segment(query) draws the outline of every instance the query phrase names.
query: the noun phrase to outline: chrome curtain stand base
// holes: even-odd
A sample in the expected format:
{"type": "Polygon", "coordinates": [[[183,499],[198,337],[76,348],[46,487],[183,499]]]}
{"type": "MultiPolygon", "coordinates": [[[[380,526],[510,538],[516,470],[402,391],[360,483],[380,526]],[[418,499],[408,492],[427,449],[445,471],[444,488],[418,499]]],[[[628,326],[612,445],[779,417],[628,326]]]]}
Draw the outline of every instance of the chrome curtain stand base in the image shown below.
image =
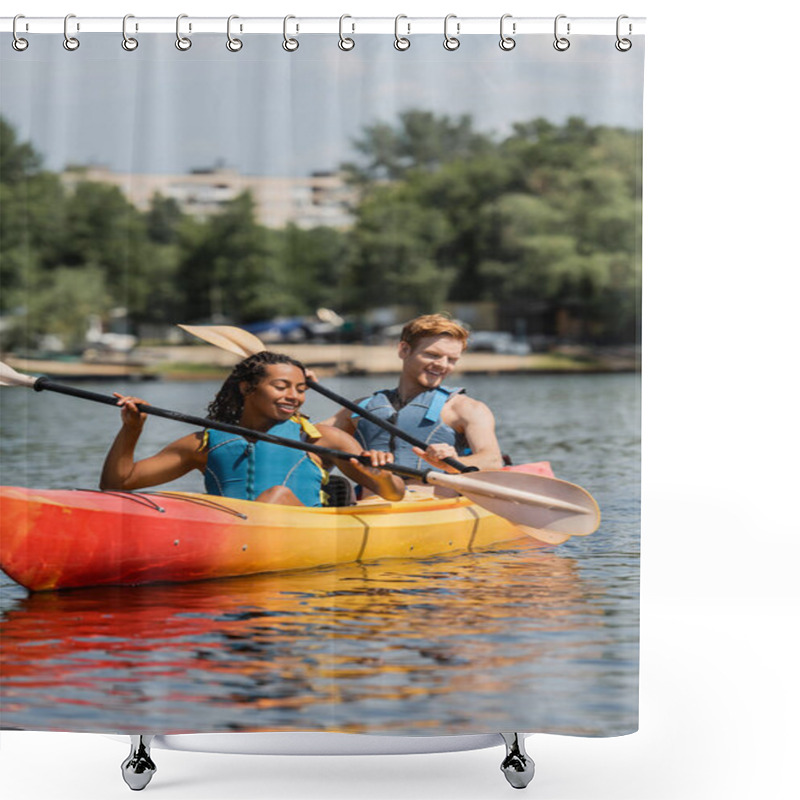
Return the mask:
{"type": "MultiPolygon", "coordinates": [[[[123,779],[132,790],[141,791],[148,785],[157,769],[152,757],[150,747],[155,735],[130,735],[131,745],[130,753],[121,766],[123,779]]],[[[506,755],[500,767],[508,782],[513,788],[524,789],[534,777],[535,767],[534,762],[526,752],[524,745],[524,735],[519,733],[501,733],[506,746],[506,755]]]]}
{"type": "Polygon", "coordinates": [[[150,745],[155,735],[131,735],[131,749],[129,755],[121,765],[122,775],[125,782],[132,790],[137,791],[143,790],[149,783],[155,773],[157,768],[150,755],[150,745]]]}
{"type": "Polygon", "coordinates": [[[513,788],[524,789],[534,777],[535,767],[534,762],[525,751],[523,735],[518,733],[501,733],[505,742],[507,754],[500,767],[508,782],[513,788]]]}

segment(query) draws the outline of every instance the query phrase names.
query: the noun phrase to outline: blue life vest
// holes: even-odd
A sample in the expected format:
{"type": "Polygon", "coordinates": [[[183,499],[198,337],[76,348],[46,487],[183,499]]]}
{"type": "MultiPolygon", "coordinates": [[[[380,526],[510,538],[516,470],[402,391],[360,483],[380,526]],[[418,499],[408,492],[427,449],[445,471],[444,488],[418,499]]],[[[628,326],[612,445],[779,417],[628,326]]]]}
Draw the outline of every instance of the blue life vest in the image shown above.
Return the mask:
{"type": "MultiPolygon", "coordinates": [[[[467,453],[468,448],[463,436],[441,420],[441,410],[452,395],[463,392],[463,388],[451,388],[440,386],[417,395],[405,405],[398,409],[395,404],[399,405],[396,389],[382,390],[361,401],[359,405],[427,444],[446,443],[455,447],[460,456],[467,453]]],[[[355,435],[364,448],[393,452],[397,464],[418,469],[430,469],[430,465],[414,453],[412,445],[364,418],[358,418],[355,435]]]]}
{"type": "MultiPolygon", "coordinates": [[[[305,506],[322,506],[323,502],[322,486],[327,480],[327,473],[305,452],[262,441],[250,442],[239,436],[210,429],[205,432],[208,454],[204,478],[207,494],[250,500],[254,500],[265,490],[277,485],[287,486],[305,506]]],[[[290,419],[273,426],[268,433],[301,442],[304,429],[300,422],[290,419]]]]}

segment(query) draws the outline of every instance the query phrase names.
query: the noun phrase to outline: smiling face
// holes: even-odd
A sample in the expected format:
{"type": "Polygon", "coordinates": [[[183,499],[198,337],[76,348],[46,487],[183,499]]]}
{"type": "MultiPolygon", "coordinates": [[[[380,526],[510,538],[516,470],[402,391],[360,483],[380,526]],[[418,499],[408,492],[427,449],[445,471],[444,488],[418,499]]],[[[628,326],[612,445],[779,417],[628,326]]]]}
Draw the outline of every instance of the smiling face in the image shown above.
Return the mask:
{"type": "Polygon", "coordinates": [[[421,338],[412,349],[407,342],[400,342],[398,354],[403,362],[399,393],[406,399],[413,395],[439,386],[454,370],[464,348],[463,344],[452,336],[440,335],[421,338]]]}
{"type": "Polygon", "coordinates": [[[242,416],[242,425],[249,427],[269,425],[287,420],[299,411],[304,401],[307,387],[305,375],[302,369],[292,364],[270,364],[264,368],[265,374],[253,390],[243,381],[240,388],[244,396],[244,406],[242,416]]]}

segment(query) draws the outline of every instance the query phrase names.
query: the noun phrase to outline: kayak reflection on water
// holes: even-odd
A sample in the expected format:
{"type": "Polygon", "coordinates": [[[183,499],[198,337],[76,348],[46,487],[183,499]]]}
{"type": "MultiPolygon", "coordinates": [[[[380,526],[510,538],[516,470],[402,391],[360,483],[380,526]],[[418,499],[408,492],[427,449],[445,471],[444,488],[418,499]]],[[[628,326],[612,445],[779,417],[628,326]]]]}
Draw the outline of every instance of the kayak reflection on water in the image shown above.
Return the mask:
{"type": "MultiPolygon", "coordinates": [[[[106,731],[345,730],[352,732],[400,732],[425,728],[437,733],[492,730],[515,714],[515,697],[537,698],[546,673],[557,677],[562,691],[587,692],[594,680],[573,661],[577,654],[587,657],[603,639],[605,624],[602,608],[589,606],[574,614],[594,589],[580,579],[576,560],[522,545],[515,549],[424,561],[395,561],[310,572],[179,585],[100,589],[38,594],[16,601],[5,615],[2,667],[4,682],[4,724],[29,729],[52,728],[54,707],[70,730],[106,731]],[[465,695],[475,700],[464,708],[465,695]]],[[[541,702],[549,709],[552,702],[542,693],[541,702]]]]}

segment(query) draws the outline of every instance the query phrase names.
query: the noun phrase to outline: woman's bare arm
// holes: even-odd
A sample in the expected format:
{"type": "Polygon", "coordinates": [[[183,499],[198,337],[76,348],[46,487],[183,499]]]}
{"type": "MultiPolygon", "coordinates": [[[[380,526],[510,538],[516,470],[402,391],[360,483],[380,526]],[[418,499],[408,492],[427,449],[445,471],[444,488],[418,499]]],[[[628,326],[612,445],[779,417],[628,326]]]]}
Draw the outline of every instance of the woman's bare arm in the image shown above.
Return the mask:
{"type": "Polygon", "coordinates": [[[190,434],[169,444],[157,454],[139,461],[135,461],[135,449],[146,419],[146,414],[140,413],[135,404],[142,403],[141,399],[117,394],[122,411],[122,426],[110,448],[104,463],[99,486],[103,490],[132,490],[156,485],[174,480],[194,469],[205,469],[206,452],[201,450],[201,433],[190,434]]]}

